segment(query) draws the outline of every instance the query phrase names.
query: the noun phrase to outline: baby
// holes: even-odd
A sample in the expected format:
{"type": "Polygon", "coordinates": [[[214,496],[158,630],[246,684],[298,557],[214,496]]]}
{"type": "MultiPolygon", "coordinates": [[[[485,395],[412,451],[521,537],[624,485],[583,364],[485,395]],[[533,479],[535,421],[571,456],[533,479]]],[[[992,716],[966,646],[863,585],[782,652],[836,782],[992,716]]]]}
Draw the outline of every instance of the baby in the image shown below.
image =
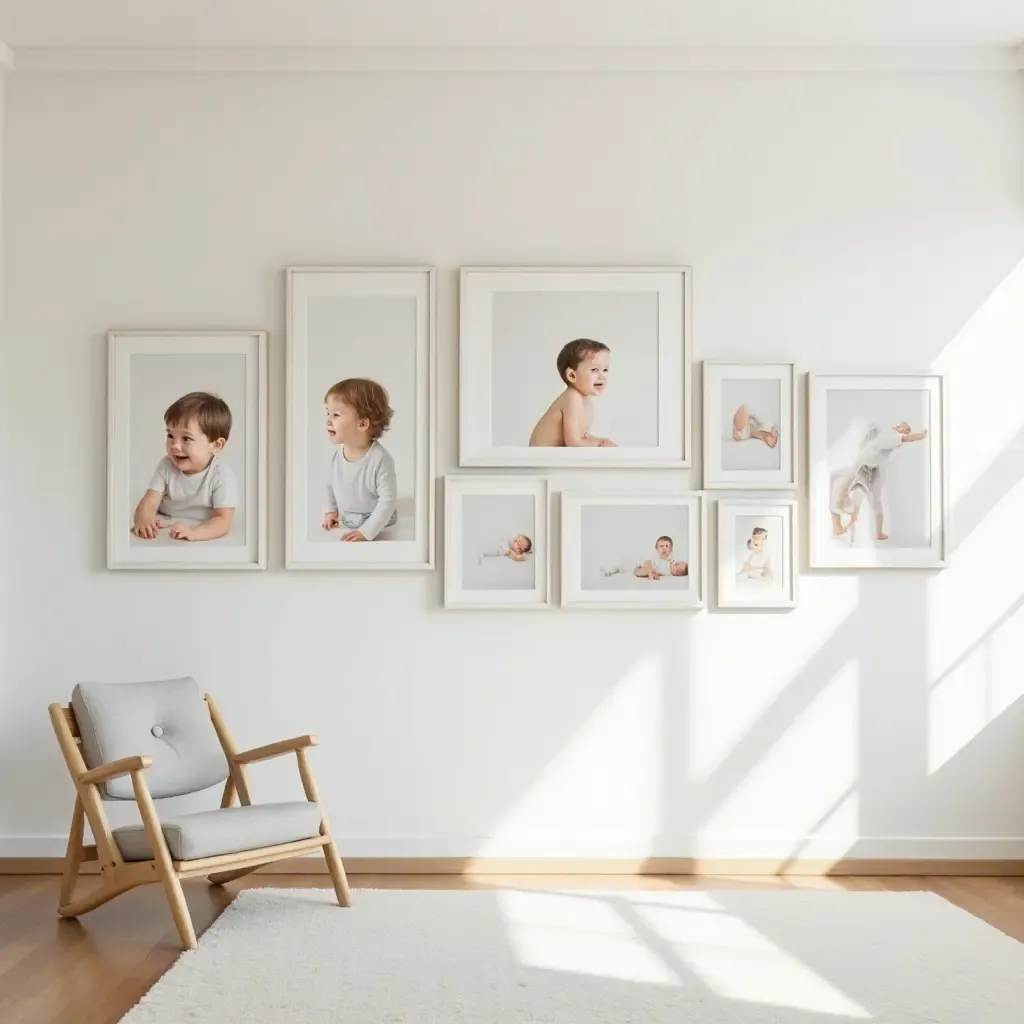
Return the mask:
{"type": "Polygon", "coordinates": [[[146,492],[135,509],[132,533],[141,539],[154,539],[168,523],[157,518],[171,519],[169,536],[177,540],[200,541],[220,538],[230,532],[239,500],[236,479],[231,469],[220,457],[230,434],[232,419],[230,409],[221,398],[205,392],[190,392],[172,403],[163,415],[166,428],[166,456],[158,463],[146,492]]]}
{"type": "Polygon", "coordinates": [[[334,384],[325,395],[326,428],[329,439],[337,448],[332,457],[326,489],[322,528],[328,531],[340,525],[346,529],[339,538],[345,542],[373,541],[384,529],[397,522],[397,475],[393,458],[378,440],[390,426],[393,413],[386,390],[375,381],[359,378],[349,378],[334,384]]]}
{"type": "Polygon", "coordinates": [[[510,541],[501,543],[483,552],[478,560],[481,564],[484,558],[495,557],[505,557],[518,562],[526,561],[526,556],[532,549],[532,541],[528,536],[520,534],[513,537],[510,541]]]}
{"type": "Polygon", "coordinates": [[[537,423],[530,437],[530,446],[555,447],[616,447],[612,441],[589,434],[594,416],[593,397],[601,394],[606,386],[610,355],[610,348],[602,342],[584,338],[569,341],[559,352],[556,362],[559,375],[566,386],[564,391],[555,399],[537,423]]]}
{"type": "Polygon", "coordinates": [[[773,577],[769,555],[765,549],[767,534],[766,528],[755,527],[747,543],[747,548],[750,553],[737,576],[737,580],[771,581],[773,577]]]}
{"type": "Polygon", "coordinates": [[[767,430],[754,414],[750,413],[745,405],[740,405],[736,410],[733,417],[732,434],[733,441],[737,442],[755,438],[763,442],[770,448],[774,448],[778,442],[779,436],[779,428],[775,424],[767,430]]]}
{"type": "MultiPolygon", "coordinates": [[[[682,560],[674,560],[672,556],[674,545],[671,537],[662,536],[657,539],[655,546],[655,557],[646,560],[633,570],[635,577],[653,580],[659,580],[664,576],[688,576],[688,563],[682,560]]],[[[600,570],[606,576],[616,575],[624,571],[620,566],[600,570]]]]}

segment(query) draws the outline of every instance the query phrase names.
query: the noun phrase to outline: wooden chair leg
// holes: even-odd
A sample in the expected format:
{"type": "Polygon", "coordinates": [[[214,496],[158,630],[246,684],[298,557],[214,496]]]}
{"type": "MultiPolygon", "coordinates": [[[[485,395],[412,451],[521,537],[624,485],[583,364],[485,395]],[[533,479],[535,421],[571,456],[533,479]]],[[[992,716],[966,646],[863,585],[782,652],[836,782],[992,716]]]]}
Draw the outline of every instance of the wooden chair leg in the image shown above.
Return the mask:
{"type": "Polygon", "coordinates": [[[81,797],[76,795],[72,821],[66,854],[58,907],[62,908],[71,904],[78,879],[82,858],[84,835],[85,812],[81,797]]]}
{"type": "Polygon", "coordinates": [[[83,915],[101,906],[125,892],[143,883],[136,878],[119,877],[115,875],[109,879],[105,879],[94,889],[84,896],[73,902],[63,903],[59,908],[59,913],[62,917],[73,918],[83,915]]]}
{"type": "Polygon", "coordinates": [[[327,836],[328,840],[324,846],[324,855],[332,880],[334,889],[339,905],[346,908],[351,906],[351,895],[342,861],[338,853],[333,840],[327,833],[322,830],[321,834],[327,836]]]}

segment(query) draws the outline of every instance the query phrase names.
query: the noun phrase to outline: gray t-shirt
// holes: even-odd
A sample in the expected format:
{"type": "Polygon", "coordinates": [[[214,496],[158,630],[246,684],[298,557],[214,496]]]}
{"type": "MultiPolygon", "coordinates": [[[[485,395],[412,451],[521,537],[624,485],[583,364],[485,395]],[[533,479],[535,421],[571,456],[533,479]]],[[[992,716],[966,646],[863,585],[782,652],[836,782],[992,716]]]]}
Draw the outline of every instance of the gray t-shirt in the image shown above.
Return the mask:
{"type": "Polygon", "coordinates": [[[239,503],[237,483],[234,471],[216,454],[208,466],[197,474],[185,475],[166,455],[159,463],[149,484],[149,490],[163,493],[157,514],[173,519],[186,519],[202,521],[208,518],[214,508],[237,508],[239,503]]]}
{"type": "Polygon", "coordinates": [[[397,514],[398,486],[394,459],[379,441],[374,441],[366,453],[356,461],[350,462],[344,457],[344,446],[340,445],[332,455],[324,497],[324,512],[338,512],[342,525],[349,525],[360,530],[368,540],[373,540],[385,527],[394,524],[397,514]]]}

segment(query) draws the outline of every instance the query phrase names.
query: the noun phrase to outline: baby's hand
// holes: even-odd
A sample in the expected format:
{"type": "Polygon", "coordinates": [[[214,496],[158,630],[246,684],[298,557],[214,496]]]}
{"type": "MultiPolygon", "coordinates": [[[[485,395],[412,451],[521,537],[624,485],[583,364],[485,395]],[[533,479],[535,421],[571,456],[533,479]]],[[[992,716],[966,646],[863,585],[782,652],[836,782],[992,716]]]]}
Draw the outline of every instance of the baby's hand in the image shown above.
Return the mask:
{"type": "Polygon", "coordinates": [[[165,524],[155,519],[140,519],[135,521],[131,532],[136,536],[143,539],[155,539],[159,531],[165,524]]]}
{"type": "Polygon", "coordinates": [[[179,522],[175,522],[170,529],[170,537],[173,539],[188,541],[194,539],[194,528],[179,522]]]}
{"type": "Polygon", "coordinates": [[[325,513],[322,523],[322,527],[326,532],[338,526],[339,522],[339,515],[337,511],[325,513]]]}
{"type": "Polygon", "coordinates": [[[344,542],[362,542],[366,541],[366,538],[360,530],[351,530],[343,535],[340,539],[344,542]]]}

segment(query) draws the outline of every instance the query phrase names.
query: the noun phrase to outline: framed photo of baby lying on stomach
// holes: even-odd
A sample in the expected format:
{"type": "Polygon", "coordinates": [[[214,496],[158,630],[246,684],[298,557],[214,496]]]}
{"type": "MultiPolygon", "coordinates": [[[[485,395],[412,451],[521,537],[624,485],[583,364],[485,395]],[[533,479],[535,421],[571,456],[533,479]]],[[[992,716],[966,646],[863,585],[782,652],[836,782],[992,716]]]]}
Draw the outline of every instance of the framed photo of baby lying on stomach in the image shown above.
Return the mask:
{"type": "Polygon", "coordinates": [[[691,277],[689,268],[463,268],[460,274],[460,465],[464,467],[690,467],[691,461],[690,367],[691,363],[691,277]]]}
{"type": "Polygon", "coordinates": [[[432,268],[324,268],[290,268],[287,273],[286,567],[298,569],[429,570],[434,568],[434,281],[432,268]]]}
{"type": "Polygon", "coordinates": [[[264,569],[266,565],[266,342],[265,331],[117,331],[108,332],[108,511],[107,566],[112,569],[264,569]]]}

